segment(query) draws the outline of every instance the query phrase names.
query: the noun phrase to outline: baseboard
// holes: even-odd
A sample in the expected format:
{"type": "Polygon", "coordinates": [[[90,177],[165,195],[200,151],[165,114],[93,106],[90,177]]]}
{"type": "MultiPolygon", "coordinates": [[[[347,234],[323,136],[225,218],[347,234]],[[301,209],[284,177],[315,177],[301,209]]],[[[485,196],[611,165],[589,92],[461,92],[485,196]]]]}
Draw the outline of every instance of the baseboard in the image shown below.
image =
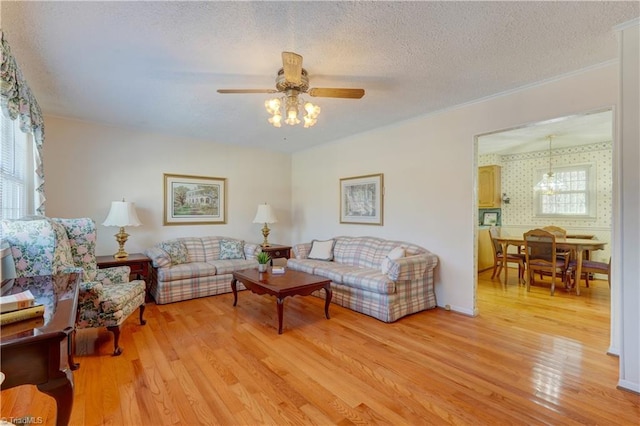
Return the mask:
{"type": "Polygon", "coordinates": [[[619,380],[617,387],[617,389],[618,389],[631,392],[640,395],[640,385],[639,383],[635,383],[624,380],[619,380]]]}
{"type": "Polygon", "coordinates": [[[452,311],[461,314],[468,316],[473,317],[477,316],[477,313],[476,313],[472,310],[455,306],[447,305],[443,306],[437,306],[440,308],[448,311],[452,311]]]}

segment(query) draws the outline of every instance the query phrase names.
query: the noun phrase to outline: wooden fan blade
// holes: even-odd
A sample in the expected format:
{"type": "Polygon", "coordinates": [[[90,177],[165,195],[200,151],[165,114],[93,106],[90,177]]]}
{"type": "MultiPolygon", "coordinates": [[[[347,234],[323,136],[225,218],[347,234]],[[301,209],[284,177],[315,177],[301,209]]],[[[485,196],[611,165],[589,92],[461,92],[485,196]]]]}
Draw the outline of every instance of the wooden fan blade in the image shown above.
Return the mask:
{"type": "Polygon", "coordinates": [[[223,94],[241,94],[262,93],[275,93],[278,91],[274,89],[218,89],[217,92],[223,94]]]}
{"type": "Polygon", "coordinates": [[[301,77],[302,71],[302,56],[292,52],[282,52],[282,57],[284,73],[286,81],[298,86],[302,83],[301,77]]]}
{"type": "Polygon", "coordinates": [[[325,97],[342,98],[359,99],[363,97],[365,93],[365,89],[339,88],[313,88],[308,91],[309,95],[313,97],[325,97]]]}

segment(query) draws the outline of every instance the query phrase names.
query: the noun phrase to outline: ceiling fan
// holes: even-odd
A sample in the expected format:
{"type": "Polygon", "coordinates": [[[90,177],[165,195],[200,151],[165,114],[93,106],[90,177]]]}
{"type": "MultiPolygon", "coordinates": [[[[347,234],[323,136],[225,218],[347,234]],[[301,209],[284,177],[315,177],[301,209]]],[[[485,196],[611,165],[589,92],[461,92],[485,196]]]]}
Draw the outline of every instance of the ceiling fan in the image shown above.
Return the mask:
{"type": "Polygon", "coordinates": [[[292,126],[301,122],[298,118],[298,110],[301,105],[306,112],[304,116],[305,123],[303,127],[310,127],[314,125],[320,112],[320,107],[309,102],[303,103],[298,96],[305,93],[312,97],[325,97],[355,99],[361,99],[365,93],[364,89],[354,88],[309,88],[309,80],[307,71],[302,66],[302,56],[292,52],[282,52],[283,67],[277,72],[275,89],[218,89],[217,92],[223,94],[283,93],[283,97],[266,100],[265,107],[272,116],[268,121],[276,127],[281,127],[282,115],[286,116],[284,122],[292,126]]]}

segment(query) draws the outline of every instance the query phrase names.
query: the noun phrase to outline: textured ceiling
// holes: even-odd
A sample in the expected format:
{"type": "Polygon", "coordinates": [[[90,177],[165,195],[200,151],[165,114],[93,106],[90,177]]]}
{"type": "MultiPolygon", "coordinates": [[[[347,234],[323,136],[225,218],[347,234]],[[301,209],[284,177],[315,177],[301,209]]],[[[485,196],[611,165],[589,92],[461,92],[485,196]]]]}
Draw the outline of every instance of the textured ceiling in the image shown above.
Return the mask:
{"type": "Polygon", "coordinates": [[[11,48],[46,114],[226,143],[292,152],[410,118],[455,106],[617,58],[617,41],[613,26],[640,16],[639,2],[171,2],[69,2],[1,1],[0,20],[11,48]],[[363,87],[367,93],[361,100],[313,98],[323,109],[315,128],[282,126],[279,130],[269,125],[263,103],[268,95],[220,95],[217,88],[273,88],[277,70],[282,66],[280,54],[286,50],[302,54],[312,87],[363,87]]]}
{"type": "Polygon", "coordinates": [[[554,149],[612,141],[613,137],[613,110],[608,110],[563,117],[559,117],[545,121],[489,134],[478,137],[478,154],[496,154],[500,155],[539,151],[545,151],[549,149],[549,136],[552,136],[552,144],[554,149]]]}

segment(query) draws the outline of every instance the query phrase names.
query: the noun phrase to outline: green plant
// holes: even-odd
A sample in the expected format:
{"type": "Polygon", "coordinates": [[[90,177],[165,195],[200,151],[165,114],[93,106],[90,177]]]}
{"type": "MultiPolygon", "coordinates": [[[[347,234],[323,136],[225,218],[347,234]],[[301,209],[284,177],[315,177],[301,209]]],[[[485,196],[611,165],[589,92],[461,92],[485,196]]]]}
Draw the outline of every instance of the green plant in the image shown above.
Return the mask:
{"type": "Polygon", "coordinates": [[[268,253],[266,252],[259,252],[256,256],[256,258],[260,265],[261,264],[267,264],[270,260],[271,259],[268,253]]]}

